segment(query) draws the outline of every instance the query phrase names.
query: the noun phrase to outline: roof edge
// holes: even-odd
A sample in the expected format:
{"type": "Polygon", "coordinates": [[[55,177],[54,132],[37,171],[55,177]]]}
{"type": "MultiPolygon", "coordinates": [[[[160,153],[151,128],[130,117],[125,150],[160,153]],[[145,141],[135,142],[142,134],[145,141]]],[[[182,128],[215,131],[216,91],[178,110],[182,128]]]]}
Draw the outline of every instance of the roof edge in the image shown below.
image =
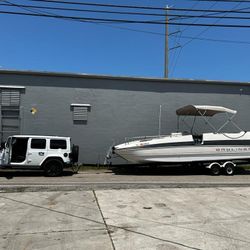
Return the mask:
{"type": "Polygon", "coordinates": [[[102,75],[98,75],[82,73],[59,72],[41,71],[23,70],[1,69],[0,70],[0,75],[3,74],[14,74],[25,75],[42,76],[63,77],[81,78],[98,79],[102,79],[119,80],[124,79],[122,80],[139,81],[149,81],[166,82],[187,83],[185,82],[200,84],[198,83],[207,84],[219,84],[232,85],[236,84],[245,85],[250,85],[250,82],[231,81],[213,80],[194,79],[190,79],[180,78],[182,79],[174,78],[169,79],[154,77],[146,77],[126,76],[122,76],[102,75]]]}

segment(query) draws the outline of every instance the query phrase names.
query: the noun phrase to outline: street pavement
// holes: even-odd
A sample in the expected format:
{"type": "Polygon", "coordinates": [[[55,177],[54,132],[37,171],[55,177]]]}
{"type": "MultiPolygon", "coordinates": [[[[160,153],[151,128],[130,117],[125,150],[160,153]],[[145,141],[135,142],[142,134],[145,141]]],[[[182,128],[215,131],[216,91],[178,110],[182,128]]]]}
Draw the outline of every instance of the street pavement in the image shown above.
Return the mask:
{"type": "Polygon", "coordinates": [[[188,169],[177,169],[161,168],[153,169],[146,168],[142,169],[138,169],[113,171],[104,169],[94,169],[73,174],[69,171],[64,172],[63,176],[57,177],[45,177],[42,171],[28,171],[18,170],[20,171],[4,170],[0,170],[0,190],[7,192],[28,191],[70,191],[114,189],[140,189],[157,188],[198,187],[250,187],[250,171],[242,171],[233,176],[219,175],[221,176],[211,176],[209,172],[205,173],[200,170],[196,171],[188,169]]]}

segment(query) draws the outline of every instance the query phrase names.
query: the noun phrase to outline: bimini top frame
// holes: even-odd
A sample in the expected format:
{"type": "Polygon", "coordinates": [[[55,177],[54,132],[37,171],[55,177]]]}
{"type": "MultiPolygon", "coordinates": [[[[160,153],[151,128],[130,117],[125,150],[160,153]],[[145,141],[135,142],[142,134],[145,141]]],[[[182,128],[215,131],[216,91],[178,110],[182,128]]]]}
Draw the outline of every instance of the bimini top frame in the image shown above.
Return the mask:
{"type": "MultiPolygon", "coordinates": [[[[197,116],[201,116],[210,126],[214,131],[214,133],[219,133],[228,123],[232,123],[239,131],[243,131],[242,130],[237,124],[235,124],[232,120],[237,113],[237,111],[220,106],[202,105],[187,105],[176,110],[176,113],[178,117],[178,130],[179,128],[179,117],[182,116],[193,116],[196,118],[197,116]],[[227,115],[227,119],[225,123],[218,129],[216,129],[213,125],[208,119],[208,118],[220,113],[224,113],[227,115]]],[[[191,128],[191,132],[192,134],[193,127],[195,122],[195,118],[193,124],[191,128]]]]}
{"type": "Polygon", "coordinates": [[[238,112],[235,110],[229,109],[221,106],[217,106],[199,105],[188,105],[186,106],[185,106],[176,110],[176,114],[179,116],[214,116],[215,114],[222,113],[228,113],[236,115],[235,114],[238,112]]]}

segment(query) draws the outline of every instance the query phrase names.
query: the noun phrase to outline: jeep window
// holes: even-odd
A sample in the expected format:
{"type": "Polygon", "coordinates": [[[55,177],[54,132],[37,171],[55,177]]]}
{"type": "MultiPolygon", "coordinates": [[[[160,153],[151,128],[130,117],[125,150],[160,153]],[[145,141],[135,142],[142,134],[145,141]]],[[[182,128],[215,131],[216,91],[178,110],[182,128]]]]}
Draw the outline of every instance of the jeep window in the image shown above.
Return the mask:
{"type": "Polygon", "coordinates": [[[50,140],[50,149],[66,149],[67,147],[66,140],[61,140],[55,139],[57,140],[50,140]]]}
{"type": "Polygon", "coordinates": [[[46,139],[32,139],[31,142],[31,148],[34,149],[45,149],[46,147],[46,139]]]}

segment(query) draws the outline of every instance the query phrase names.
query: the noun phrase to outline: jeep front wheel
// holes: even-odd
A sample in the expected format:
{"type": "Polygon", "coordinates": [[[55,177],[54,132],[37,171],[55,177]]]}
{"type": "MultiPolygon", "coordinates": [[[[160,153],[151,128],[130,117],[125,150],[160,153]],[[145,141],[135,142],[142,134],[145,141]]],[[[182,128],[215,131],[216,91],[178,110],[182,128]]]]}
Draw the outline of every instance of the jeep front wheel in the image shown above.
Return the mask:
{"type": "Polygon", "coordinates": [[[62,161],[55,159],[51,159],[47,161],[46,161],[44,165],[44,171],[46,176],[53,177],[61,175],[63,171],[63,165],[62,161]]]}

